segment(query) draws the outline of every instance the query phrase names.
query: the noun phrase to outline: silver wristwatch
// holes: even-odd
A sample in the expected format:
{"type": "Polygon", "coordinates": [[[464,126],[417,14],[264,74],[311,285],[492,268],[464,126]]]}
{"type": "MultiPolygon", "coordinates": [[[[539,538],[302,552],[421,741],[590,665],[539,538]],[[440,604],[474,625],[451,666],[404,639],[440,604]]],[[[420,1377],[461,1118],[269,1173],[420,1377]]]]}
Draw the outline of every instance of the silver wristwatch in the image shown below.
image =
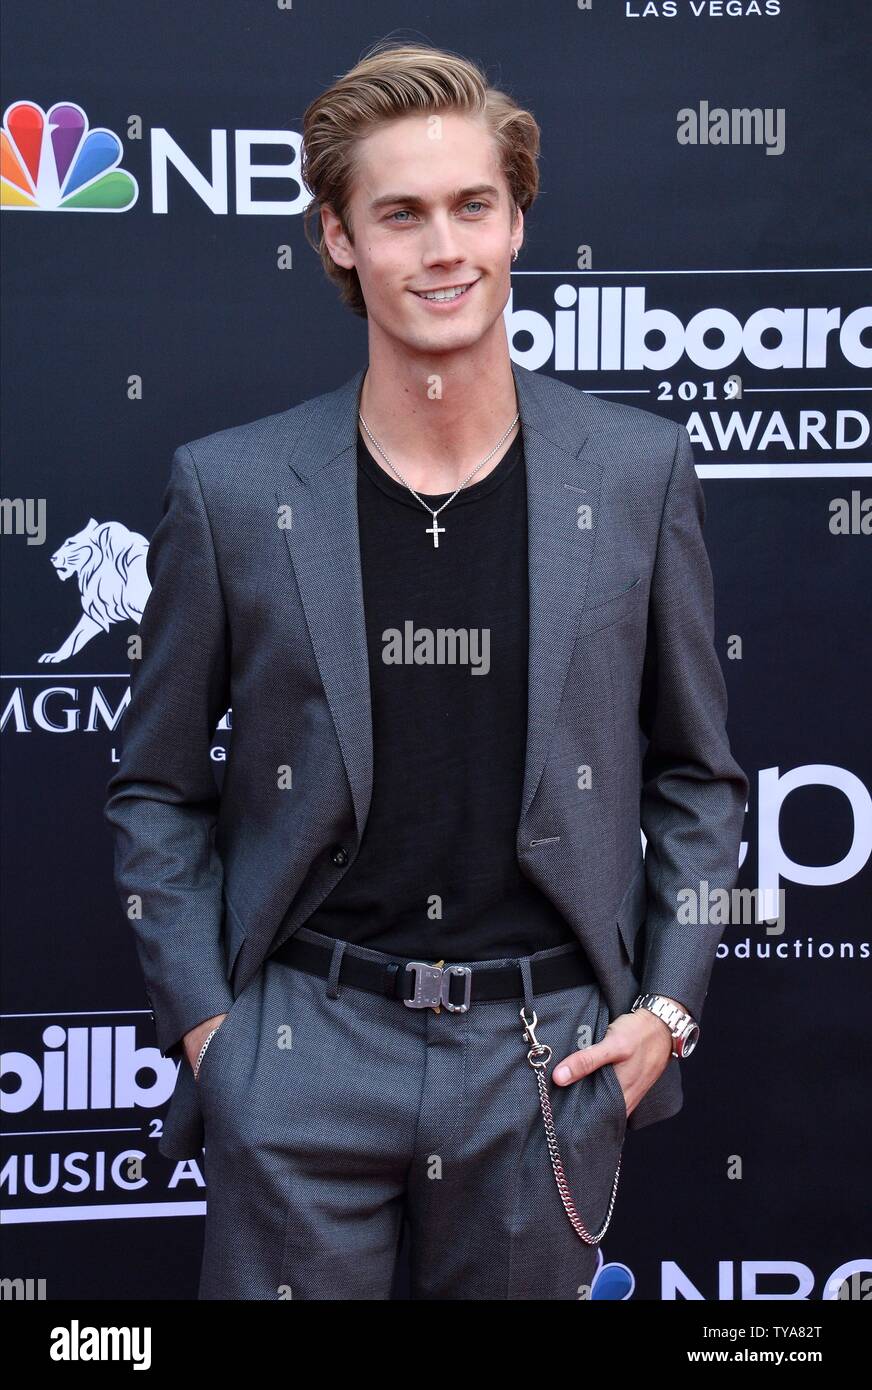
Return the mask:
{"type": "Polygon", "coordinates": [[[687,1058],[695,1048],[699,1039],[700,1028],[691,1015],[663,996],[652,994],[640,994],[631,1007],[631,1013],[645,1007],[668,1025],[673,1037],[672,1055],[681,1059],[687,1058]]]}

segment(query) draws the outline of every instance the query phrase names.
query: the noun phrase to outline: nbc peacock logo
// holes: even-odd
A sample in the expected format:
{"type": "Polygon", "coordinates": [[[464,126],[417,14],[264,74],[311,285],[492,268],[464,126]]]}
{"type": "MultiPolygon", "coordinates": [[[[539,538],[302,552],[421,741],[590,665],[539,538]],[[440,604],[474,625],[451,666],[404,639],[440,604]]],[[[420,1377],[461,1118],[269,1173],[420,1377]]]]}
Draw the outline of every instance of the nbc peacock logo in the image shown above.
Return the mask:
{"type": "Polygon", "coordinates": [[[4,211],[40,211],[125,212],[137,201],[139,190],[135,177],[118,167],[124,154],[121,141],[113,131],[100,127],[90,129],[86,113],[78,104],[67,101],[55,103],[46,113],[33,101],[18,101],[7,108],[0,133],[0,207],[4,211]]]}

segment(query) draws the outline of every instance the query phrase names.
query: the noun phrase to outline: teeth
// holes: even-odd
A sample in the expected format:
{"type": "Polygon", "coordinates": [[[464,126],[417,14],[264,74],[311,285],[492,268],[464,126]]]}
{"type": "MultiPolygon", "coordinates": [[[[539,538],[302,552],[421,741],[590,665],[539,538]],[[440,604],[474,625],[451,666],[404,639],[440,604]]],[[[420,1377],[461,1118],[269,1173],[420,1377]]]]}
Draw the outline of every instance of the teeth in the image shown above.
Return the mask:
{"type": "Polygon", "coordinates": [[[454,299],[468,291],[469,285],[461,288],[456,288],[444,291],[431,292],[427,293],[420,293],[419,297],[437,301],[454,299]]]}

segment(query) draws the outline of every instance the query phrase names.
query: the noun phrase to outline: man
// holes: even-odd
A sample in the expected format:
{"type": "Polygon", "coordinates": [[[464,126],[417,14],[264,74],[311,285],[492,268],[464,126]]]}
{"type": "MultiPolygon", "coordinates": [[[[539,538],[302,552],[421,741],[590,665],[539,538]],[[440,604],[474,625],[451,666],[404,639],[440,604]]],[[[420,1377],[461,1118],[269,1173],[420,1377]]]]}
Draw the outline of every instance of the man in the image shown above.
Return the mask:
{"type": "Polygon", "coordinates": [[[692,1050],[721,928],[681,919],[678,893],[734,886],[747,781],[728,749],[725,685],[713,644],[712,577],[701,532],[705,508],[686,430],[650,412],[608,403],[511,363],[503,315],[526,214],[537,192],[537,124],[465,59],[424,46],[380,45],[306,111],[304,176],[321,220],[316,245],[346,304],[367,319],[369,364],[338,389],[287,411],[180,446],[147,561],[151,583],[120,766],[109,784],[119,893],[143,904],[134,924],[160,1049],[181,1062],[160,1151],[198,1158],[205,1132],[208,1200],[200,1298],[389,1299],[402,1216],[409,1218],[414,1299],[577,1299],[590,1283],[614,1201],[625,1131],[672,1116],[683,1104],[678,1059],[692,1050]],[[210,738],[229,705],[233,734],[220,798],[210,770],[210,738]]]}

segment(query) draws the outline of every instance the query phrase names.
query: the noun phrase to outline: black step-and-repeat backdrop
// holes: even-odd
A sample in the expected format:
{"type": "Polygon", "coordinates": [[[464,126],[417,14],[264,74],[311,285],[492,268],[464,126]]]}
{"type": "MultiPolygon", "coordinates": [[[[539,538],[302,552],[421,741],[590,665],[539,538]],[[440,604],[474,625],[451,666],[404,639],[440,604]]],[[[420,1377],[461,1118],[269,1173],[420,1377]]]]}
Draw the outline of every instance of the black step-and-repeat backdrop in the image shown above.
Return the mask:
{"type": "MultiPolygon", "coordinates": [[[[707,503],[706,535],[716,580],[717,644],[729,690],[731,745],[750,782],[739,885],[750,891],[726,928],[707,1003],[700,1048],[684,1070],[686,1102],[678,1117],[629,1136],[614,1219],[605,1240],[593,1298],[707,1301],[868,1297],[869,1233],[870,620],[872,499],[869,88],[860,57],[872,34],[865,0],[576,0],[418,3],[228,0],[124,6],[5,0],[2,74],[3,390],[3,887],[2,1276],[43,1279],[46,1298],[192,1298],[196,1294],[206,1190],[199,1163],[166,1161],[156,1147],[176,1065],[157,1052],[130,927],[115,895],[104,792],[121,744],[132,639],[149,593],[145,557],[177,444],[282,409],[343,382],[366,357],[366,325],[340,305],[302,231],[301,114],[312,98],[383,35],[424,39],[475,58],[540,121],[543,177],[505,312],[513,359],[612,399],[661,413],[688,426],[707,503]],[[755,906],[767,893],[782,915],[768,926],[755,906]]],[[[213,749],[218,780],[232,734],[219,726],[213,749]]]]}

